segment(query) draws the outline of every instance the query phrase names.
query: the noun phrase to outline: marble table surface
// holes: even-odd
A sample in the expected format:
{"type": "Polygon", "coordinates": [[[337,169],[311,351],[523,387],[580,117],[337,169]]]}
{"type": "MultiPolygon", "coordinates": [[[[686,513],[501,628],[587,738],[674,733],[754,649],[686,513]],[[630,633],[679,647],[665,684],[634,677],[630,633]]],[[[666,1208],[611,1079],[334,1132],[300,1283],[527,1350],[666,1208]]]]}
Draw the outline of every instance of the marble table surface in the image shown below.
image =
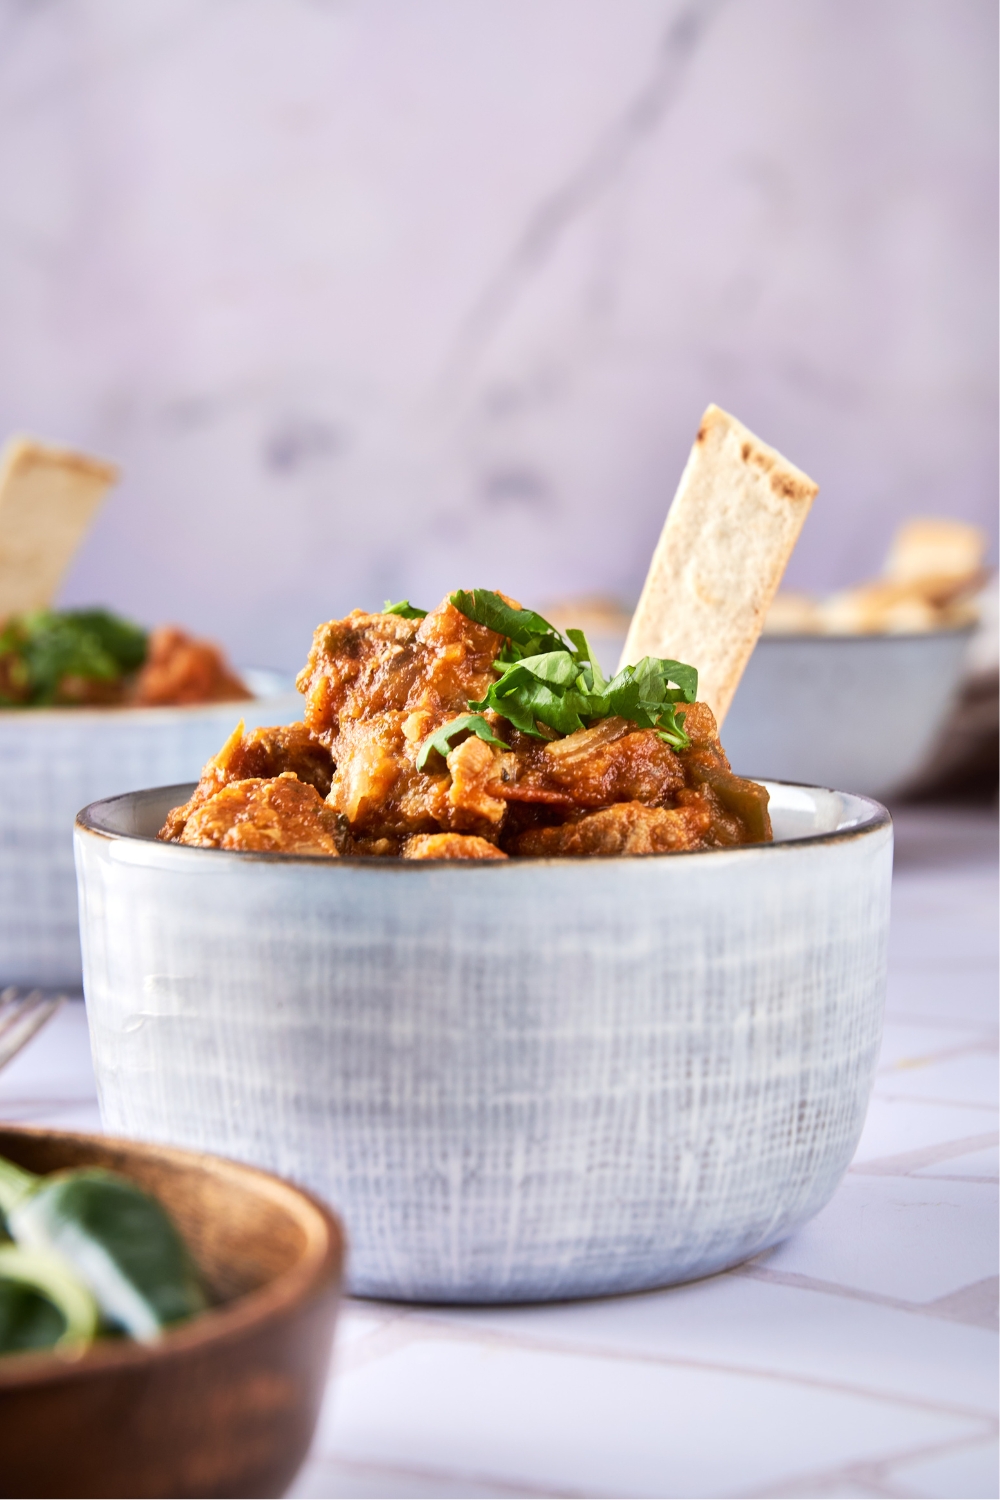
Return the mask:
{"type": "MultiPolygon", "coordinates": [[[[905,809],[898,816],[890,976],[883,1050],[868,1119],[854,1162],[832,1202],[798,1234],[744,1266],[704,1281],[654,1293],[570,1304],[496,1309],[453,1309],[349,1302],[340,1323],[333,1375],[311,1456],[291,1489],[293,1496],[559,1496],[976,1497],[997,1495],[997,1127],[996,822],[987,812],[905,809]]],[[[72,1128],[100,1128],[82,1005],[70,1002],[0,1077],[0,1118],[72,1128]]]]}

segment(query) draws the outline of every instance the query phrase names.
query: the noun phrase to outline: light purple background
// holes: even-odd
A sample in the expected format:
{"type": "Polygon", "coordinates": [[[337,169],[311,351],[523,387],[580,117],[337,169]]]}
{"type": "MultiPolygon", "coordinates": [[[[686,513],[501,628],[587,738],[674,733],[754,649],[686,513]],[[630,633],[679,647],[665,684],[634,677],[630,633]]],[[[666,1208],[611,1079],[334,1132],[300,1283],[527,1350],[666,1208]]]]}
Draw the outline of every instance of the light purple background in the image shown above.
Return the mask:
{"type": "Polygon", "coordinates": [[[126,473],[75,564],[64,600],[109,603],[148,622],[171,618],[220,637],[240,660],[295,667],[317,620],[404,594],[429,605],[451,586],[494,585],[534,603],[597,589],[634,599],[703,406],[716,399],[812,474],[822,487],[788,579],[816,589],[848,583],[877,568],[895,521],[911,513],[952,513],[996,528],[997,11],[991,0],[314,0],[0,0],[0,432],[26,430],[118,458],[126,473]]]}

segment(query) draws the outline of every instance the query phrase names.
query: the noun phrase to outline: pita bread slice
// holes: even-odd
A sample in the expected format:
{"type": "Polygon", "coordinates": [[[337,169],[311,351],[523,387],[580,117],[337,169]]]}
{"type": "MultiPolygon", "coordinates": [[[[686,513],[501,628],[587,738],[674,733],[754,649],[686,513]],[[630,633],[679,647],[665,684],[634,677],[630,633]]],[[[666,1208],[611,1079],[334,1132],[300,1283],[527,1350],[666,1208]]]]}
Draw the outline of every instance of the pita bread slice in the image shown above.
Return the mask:
{"type": "Polygon", "coordinates": [[[97,509],[120,472],[114,465],[71,451],[49,447],[27,438],[11,439],[0,458],[0,620],[20,611],[47,607],[52,603],[66,570],[86,532],[97,509]]]}
{"type": "Polygon", "coordinates": [[[628,633],[621,664],[633,664],[647,655],[684,661],[699,669],[699,700],[707,702],[721,725],[756,641],[818,487],[809,477],[714,404],[706,411],[651,562],[645,585],[628,633]]]}

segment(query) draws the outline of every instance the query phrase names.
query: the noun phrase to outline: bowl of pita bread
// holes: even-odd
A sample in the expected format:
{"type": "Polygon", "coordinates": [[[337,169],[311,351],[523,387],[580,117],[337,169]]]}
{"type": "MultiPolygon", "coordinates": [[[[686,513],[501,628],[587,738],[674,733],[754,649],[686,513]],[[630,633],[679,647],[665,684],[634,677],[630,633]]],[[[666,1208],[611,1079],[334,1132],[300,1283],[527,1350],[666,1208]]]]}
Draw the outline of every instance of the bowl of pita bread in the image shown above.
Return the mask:
{"type": "Polygon", "coordinates": [[[956,722],[973,636],[979,623],[982,593],[989,576],[984,564],[988,538],[978,527],[952,519],[912,519],[897,529],[879,578],[821,599],[780,591],[771,605],[762,634],[733,701],[726,723],[727,748],[735,769],[748,776],[765,767],[768,773],[785,779],[841,787],[882,800],[903,797],[947,739],[956,722]]]}
{"type": "Polygon", "coordinates": [[[81,969],[72,825],[77,811],[96,797],[193,776],[241,717],[249,726],[280,723],[297,716],[298,698],[291,682],[275,672],[230,669],[218,648],[171,626],[148,632],[102,609],[59,611],[52,607],[66,571],[95,514],[119,474],[113,463],[22,437],[11,441],[0,458],[0,765],[5,791],[0,815],[0,985],[79,990],[81,969]]]}

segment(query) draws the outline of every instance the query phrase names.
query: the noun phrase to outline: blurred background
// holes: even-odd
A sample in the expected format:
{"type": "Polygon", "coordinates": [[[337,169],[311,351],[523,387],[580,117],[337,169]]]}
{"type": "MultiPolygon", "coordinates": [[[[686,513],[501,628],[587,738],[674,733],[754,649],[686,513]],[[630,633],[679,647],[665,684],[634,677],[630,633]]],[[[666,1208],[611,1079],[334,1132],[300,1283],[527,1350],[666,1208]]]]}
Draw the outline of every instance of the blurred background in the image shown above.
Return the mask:
{"type": "Polygon", "coordinates": [[[535,604],[597,591],[633,604],[703,407],[716,400],[814,476],[822,488],[787,578],[793,588],[831,590],[877,571],[896,523],[912,513],[961,516],[997,533],[997,7],[989,0],[293,0],[0,0],[0,428],[78,445],[121,462],[124,473],[78,558],[60,602],[104,603],[147,622],[173,619],[222,641],[237,661],[295,669],[318,620],[405,595],[428,606],[453,586],[497,586],[535,604]]]}

